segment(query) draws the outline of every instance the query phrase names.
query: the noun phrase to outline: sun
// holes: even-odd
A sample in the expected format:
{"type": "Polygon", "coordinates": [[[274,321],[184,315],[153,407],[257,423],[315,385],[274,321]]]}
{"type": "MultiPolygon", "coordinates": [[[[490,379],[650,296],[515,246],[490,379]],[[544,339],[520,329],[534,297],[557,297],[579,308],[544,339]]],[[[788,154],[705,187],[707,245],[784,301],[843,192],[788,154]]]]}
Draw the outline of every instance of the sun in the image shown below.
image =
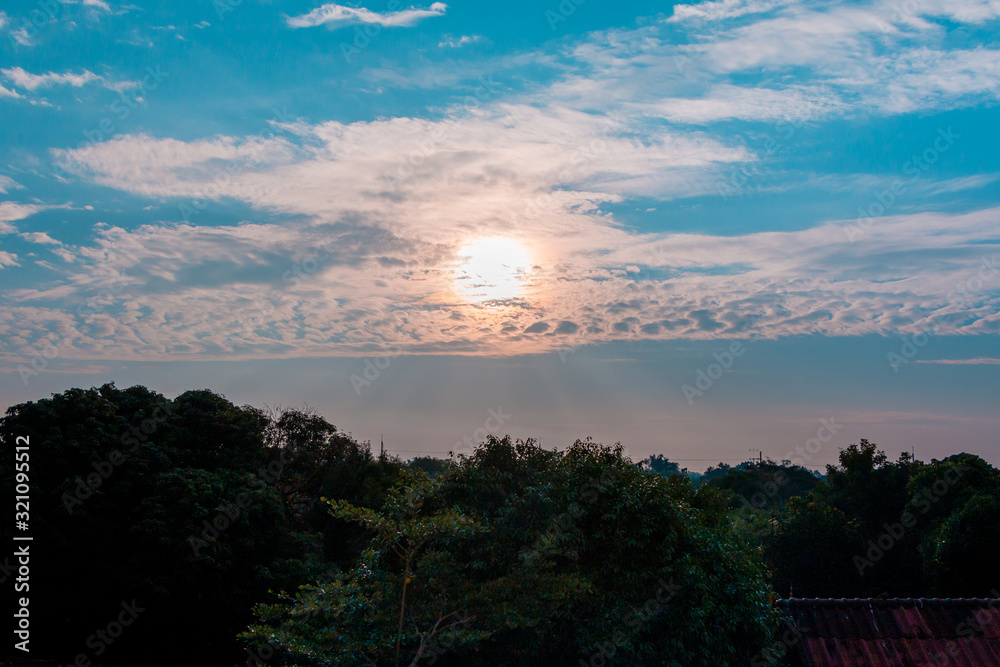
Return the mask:
{"type": "Polygon", "coordinates": [[[471,301],[482,301],[508,299],[520,295],[524,288],[529,274],[532,262],[528,249],[518,241],[503,237],[485,237],[468,243],[459,250],[458,254],[461,261],[455,278],[457,286],[471,301]]]}

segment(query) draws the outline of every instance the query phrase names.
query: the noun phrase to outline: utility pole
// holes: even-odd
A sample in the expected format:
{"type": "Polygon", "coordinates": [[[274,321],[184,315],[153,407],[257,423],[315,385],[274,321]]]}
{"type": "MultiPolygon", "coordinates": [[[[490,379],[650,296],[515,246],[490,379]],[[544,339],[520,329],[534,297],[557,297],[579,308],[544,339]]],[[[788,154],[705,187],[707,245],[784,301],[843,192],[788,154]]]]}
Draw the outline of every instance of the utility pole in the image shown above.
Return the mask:
{"type": "Polygon", "coordinates": [[[384,439],[383,434],[380,434],[380,460],[384,460],[384,439]]]}

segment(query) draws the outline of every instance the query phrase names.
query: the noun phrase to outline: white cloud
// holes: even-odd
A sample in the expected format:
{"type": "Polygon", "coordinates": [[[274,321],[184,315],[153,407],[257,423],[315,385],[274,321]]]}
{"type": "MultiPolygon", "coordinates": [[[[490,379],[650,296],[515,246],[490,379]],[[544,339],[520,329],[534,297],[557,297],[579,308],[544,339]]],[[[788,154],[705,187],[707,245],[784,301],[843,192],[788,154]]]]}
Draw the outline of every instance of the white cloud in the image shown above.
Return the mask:
{"type": "MultiPolygon", "coordinates": [[[[73,273],[51,290],[14,290],[0,316],[0,328],[50,315],[77,333],[72,352],[80,358],[233,358],[363,354],[377,344],[397,345],[409,352],[513,354],[551,349],[565,343],[742,335],[742,325],[762,316],[756,328],[763,336],[893,334],[901,332],[1000,333],[1000,276],[966,303],[953,301],[954,286],[974,277],[996,235],[1000,208],[955,215],[928,213],[874,219],[858,243],[849,243],[842,220],[798,230],[728,236],[639,233],[607,212],[610,205],[638,195],[664,199],[714,193],[720,177],[755,156],[693,125],[729,120],[818,119],[838,115],[952,108],[998,97],[996,51],[949,48],[943,27],[925,19],[944,9],[928,4],[912,16],[894,16],[891,4],[826,6],[722,1],[687,6],[674,15],[719,22],[719,30],[680,46],[666,38],[662,24],[596,33],[545,63],[561,78],[520,95],[444,110],[439,119],[393,118],[365,122],[286,125],[284,138],[217,136],[188,141],[131,134],[81,149],[53,150],[56,162],[86,181],[140,195],[212,207],[229,197],[282,218],[281,224],[156,224],[130,230],[101,226],[92,245],[51,247],[73,273]],[[456,286],[457,250],[481,236],[505,236],[523,243],[535,260],[521,301],[489,306],[470,304],[456,286]],[[80,321],[61,304],[97,290],[105,268],[126,271],[128,285],[113,309],[80,321]],[[326,253],[305,276],[287,280],[320,250],[326,253]]],[[[331,4],[287,21],[293,27],[354,22],[404,26],[445,9],[436,5],[386,14],[331,4]]],[[[867,191],[886,180],[884,173],[803,177],[803,185],[867,191]]],[[[941,194],[990,184],[991,174],[914,185],[941,194]]],[[[984,21],[989,6],[968,2],[953,15],[984,21]]],[[[468,71],[439,78],[417,71],[428,86],[451,86],[468,71]]]]}
{"type": "Polygon", "coordinates": [[[42,74],[32,74],[19,67],[14,67],[0,70],[6,77],[20,87],[33,91],[41,87],[48,87],[54,85],[70,85],[74,87],[80,87],[101,78],[90,71],[86,70],[78,74],[68,72],[60,74],[53,72],[42,74]]]}
{"type": "MultiPolygon", "coordinates": [[[[28,204],[20,204],[13,202],[0,202],[0,225],[26,218],[45,208],[44,206],[28,204]]],[[[12,233],[13,228],[9,225],[0,227],[0,233],[12,233]]]]}
{"type": "MultiPolygon", "coordinates": [[[[943,333],[984,333],[1000,329],[1000,279],[968,304],[948,302],[952,285],[976,273],[984,242],[995,238],[1000,209],[955,216],[928,214],[875,219],[859,242],[850,244],[842,223],[833,222],[804,230],[721,237],[704,234],[640,234],[625,230],[601,207],[635,194],[665,197],[712,189],[721,168],[749,157],[745,150],[725,146],[702,134],[662,129],[639,140],[628,116],[612,119],[563,108],[500,104],[473,113],[459,111],[438,121],[399,118],[375,122],[300,124],[294,128],[302,140],[217,138],[188,142],[131,135],[80,150],[56,151],[57,161],[100,184],[148,196],[182,197],[203,202],[231,197],[259,208],[307,218],[299,223],[198,228],[187,224],[101,231],[97,247],[72,249],[76,267],[118,266],[135,279],[136,289],[122,304],[126,314],[106,317],[102,335],[77,352],[91,359],[95,349],[121,358],[314,356],[364,353],[376,340],[415,352],[514,354],[556,348],[570,339],[559,331],[575,330],[578,343],[657,338],[699,338],[740,335],[741,325],[763,316],[757,330],[764,336],[885,334],[936,327],[943,333]],[[536,262],[521,302],[487,309],[467,303],[456,286],[457,250],[469,240],[485,236],[509,236],[526,246],[536,262]],[[290,285],[281,278],[321,248],[335,249],[308,275],[290,285]],[[251,145],[256,159],[222,179],[211,177],[245,154],[251,145]],[[262,308],[267,314],[255,326],[242,326],[262,308]],[[280,304],[266,305],[274,289],[281,294],[280,304]],[[951,321],[934,315],[964,313],[951,321]]],[[[24,290],[14,296],[27,307],[52,297],[24,290]]],[[[93,283],[83,267],[70,284],[77,291],[93,283]]]]}
{"type": "Polygon", "coordinates": [[[8,89],[1,85],[0,86],[0,98],[8,97],[15,99],[22,98],[24,97],[15,91],[8,89]]]}
{"type": "Polygon", "coordinates": [[[121,93],[127,90],[141,87],[142,85],[141,81],[123,80],[121,81],[107,81],[103,84],[105,88],[121,93]]]}
{"type": "Polygon", "coordinates": [[[111,10],[110,6],[102,0],[82,0],[82,4],[85,6],[89,6],[94,7],[110,12],[111,10]]]}
{"type": "Polygon", "coordinates": [[[293,28],[313,27],[325,24],[335,25],[345,25],[353,23],[369,23],[376,24],[386,27],[410,27],[425,18],[444,15],[448,6],[443,3],[435,2],[427,9],[411,8],[394,12],[378,13],[362,7],[357,8],[344,6],[336,4],[325,4],[304,15],[295,17],[288,17],[286,21],[287,25],[293,28]]]}
{"type": "MultiPolygon", "coordinates": [[[[996,0],[924,0],[916,4],[917,10],[931,16],[941,16],[958,22],[976,24],[985,22],[1000,17],[1000,3],[996,0]]],[[[905,10],[911,3],[892,4],[895,16],[905,15],[905,10]]]]}
{"type": "MultiPolygon", "coordinates": [[[[599,116],[563,109],[541,110],[522,105],[500,105],[488,114],[460,115],[434,122],[406,118],[345,124],[330,122],[298,129],[308,139],[298,148],[283,140],[253,140],[244,145],[229,136],[188,143],[132,135],[81,149],[54,151],[57,161],[66,168],[108,186],[147,195],[204,198],[235,197],[256,205],[315,216],[337,215],[346,210],[398,212],[404,207],[385,201],[395,183],[399,183],[396,195],[431,201],[439,198],[441,188],[456,193],[451,205],[480,192],[494,216],[560,188],[554,195],[566,205],[608,200],[628,194],[669,196],[699,188],[708,191],[721,164],[748,159],[745,149],[729,147],[701,135],[665,131],[641,141],[628,135],[629,127],[599,116]],[[217,178],[226,162],[254,152],[257,164],[245,164],[231,177],[217,178]]],[[[468,214],[455,210],[456,221],[468,214]]]]}
{"type": "Polygon", "coordinates": [[[880,0],[870,4],[809,3],[705,3],[691,6],[720,19],[735,13],[747,14],[738,21],[695,22],[684,34],[655,25],[593,33],[563,54],[568,62],[563,78],[538,95],[593,109],[608,109],[622,106],[685,123],[707,123],[719,120],[764,120],[783,117],[819,119],[856,114],[891,114],[938,111],[1000,102],[1000,52],[990,43],[967,49],[934,17],[946,15],[953,20],[986,21],[1000,4],[975,0],[951,4],[930,1],[917,3],[911,14],[900,10],[915,4],[880,0]],[[768,14],[750,16],[744,9],[772,8],[768,14]],[[801,113],[795,109],[797,101],[805,104],[801,113]]]}
{"type": "Polygon", "coordinates": [[[456,48],[460,48],[465,45],[468,44],[480,42],[483,38],[479,35],[464,35],[457,39],[450,37],[443,39],[438,45],[439,47],[456,48]]]}
{"type": "Polygon", "coordinates": [[[828,89],[789,88],[781,90],[747,87],[721,84],[714,87],[701,98],[666,98],[649,105],[660,115],[674,122],[689,123],[706,123],[722,120],[735,119],[768,121],[781,119],[801,121],[824,117],[847,108],[846,104],[835,98],[828,89]]]}
{"type": "Polygon", "coordinates": [[[12,266],[20,266],[17,260],[17,255],[15,254],[4,251],[0,251],[0,270],[12,266]]]}
{"type": "Polygon", "coordinates": [[[1000,365],[1000,359],[996,358],[973,358],[969,359],[948,359],[926,360],[917,360],[916,363],[927,364],[956,365],[1000,365]]]}
{"type": "Polygon", "coordinates": [[[53,238],[46,232],[32,232],[30,233],[21,233],[20,236],[27,241],[33,243],[47,245],[61,245],[63,243],[53,238]]]}
{"type": "Polygon", "coordinates": [[[0,194],[5,194],[12,190],[19,189],[23,189],[23,186],[9,177],[0,174],[0,194]]]}
{"type": "Polygon", "coordinates": [[[931,183],[927,186],[926,190],[929,194],[936,195],[957,192],[964,190],[971,189],[980,188],[1000,180],[1000,172],[985,174],[979,174],[971,176],[959,177],[931,183]]]}
{"type": "Polygon", "coordinates": [[[33,46],[34,42],[28,32],[26,27],[22,26],[11,33],[14,40],[19,44],[23,46],[33,46]]]}
{"type": "Polygon", "coordinates": [[[775,8],[793,3],[796,0],[720,0],[688,5],[678,4],[673,7],[673,14],[667,22],[677,22],[694,19],[701,20],[717,20],[738,17],[743,15],[765,13],[775,8]]]}
{"type": "MultiPolygon", "coordinates": [[[[313,225],[147,226],[132,230],[101,226],[95,246],[68,248],[76,270],[57,288],[8,290],[9,303],[0,313],[0,328],[39,320],[39,311],[75,334],[66,358],[169,359],[254,358],[366,354],[383,344],[409,353],[516,354],[619,340],[764,336],[917,333],[931,328],[941,334],[996,333],[1000,327],[1000,274],[971,298],[953,299],[955,286],[977,275],[984,261],[982,240],[994,237],[1000,208],[961,215],[926,214],[877,219],[863,243],[849,244],[838,222],[798,231],[755,233],[732,237],[691,234],[637,234],[624,232],[594,211],[543,210],[529,225],[506,230],[531,250],[536,260],[520,302],[488,306],[467,303],[454,277],[462,229],[419,231],[394,221],[339,221],[313,225]],[[88,298],[106,287],[110,276],[120,276],[113,307],[82,318],[60,305],[88,298]]],[[[442,215],[436,201],[410,209],[423,225],[442,215]]],[[[17,351],[0,347],[0,357],[17,351]]]]}

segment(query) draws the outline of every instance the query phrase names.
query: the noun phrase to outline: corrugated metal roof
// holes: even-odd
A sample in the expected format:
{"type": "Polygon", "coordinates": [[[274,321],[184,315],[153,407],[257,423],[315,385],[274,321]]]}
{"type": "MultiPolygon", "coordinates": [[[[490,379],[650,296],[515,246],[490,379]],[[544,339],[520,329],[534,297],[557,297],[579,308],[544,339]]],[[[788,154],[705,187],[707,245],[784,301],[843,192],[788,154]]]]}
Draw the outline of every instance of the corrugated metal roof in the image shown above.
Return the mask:
{"type": "Polygon", "coordinates": [[[962,667],[1000,666],[1000,599],[865,598],[861,599],[788,599],[775,602],[789,620],[789,627],[795,632],[785,632],[785,640],[792,665],[825,666],[907,666],[926,665],[962,667]]]}

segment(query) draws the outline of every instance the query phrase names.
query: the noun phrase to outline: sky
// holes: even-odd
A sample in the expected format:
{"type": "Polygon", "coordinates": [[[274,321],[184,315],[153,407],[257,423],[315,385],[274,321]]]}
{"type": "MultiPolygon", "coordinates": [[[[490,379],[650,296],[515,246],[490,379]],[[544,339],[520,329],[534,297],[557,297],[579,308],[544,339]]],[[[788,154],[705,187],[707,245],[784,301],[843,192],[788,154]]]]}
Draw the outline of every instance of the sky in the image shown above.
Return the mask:
{"type": "Polygon", "coordinates": [[[462,451],[489,433],[541,438],[542,447],[564,447],[579,437],[621,443],[635,460],[659,452],[693,470],[761,455],[821,469],[860,437],[876,442],[892,457],[911,450],[924,461],[967,450],[1000,465],[1000,115],[1000,1],[990,0],[611,2],[604,0],[325,4],[314,1],[215,0],[148,8],[102,0],[5,2],[0,27],[0,403],[6,406],[76,387],[143,384],[170,397],[195,387],[217,390],[235,403],[315,409],[340,428],[404,457],[462,451]]]}

